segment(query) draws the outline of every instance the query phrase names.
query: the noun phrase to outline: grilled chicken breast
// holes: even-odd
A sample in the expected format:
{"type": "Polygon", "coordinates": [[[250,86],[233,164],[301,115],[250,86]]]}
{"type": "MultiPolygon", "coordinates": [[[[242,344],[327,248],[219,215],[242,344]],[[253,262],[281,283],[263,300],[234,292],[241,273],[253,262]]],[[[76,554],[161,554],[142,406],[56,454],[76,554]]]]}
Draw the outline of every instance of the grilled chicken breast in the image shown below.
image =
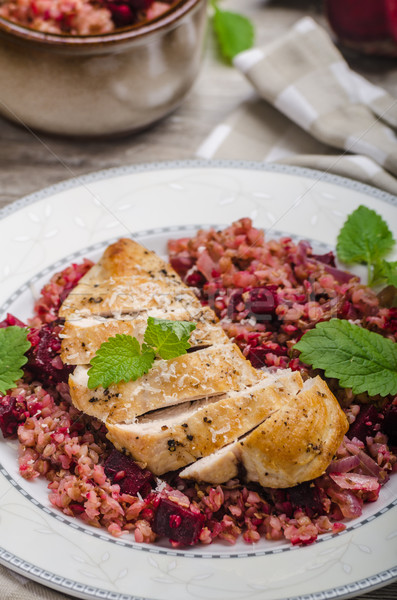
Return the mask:
{"type": "Polygon", "coordinates": [[[69,319],[65,324],[62,334],[62,345],[61,358],[64,364],[77,365],[88,365],[101,345],[111,337],[120,334],[126,334],[137,338],[140,344],[143,342],[148,316],[171,320],[179,320],[194,321],[196,328],[191,334],[190,343],[192,347],[210,346],[216,344],[227,344],[230,340],[220,326],[216,324],[213,311],[205,306],[201,309],[194,314],[194,320],[186,311],[181,317],[180,313],[154,310],[143,313],[128,315],[121,315],[119,319],[94,316],[85,318],[69,319]]]}
{"type": "Polygon", "coordinates": [[[298,373],[289,373],[280,378],[268,376],[255,385],[242,391],[228,393],[220,399],[209,399],[151,413],[138,419],[132,424],[107,424],[109,438],[118,450],[128,449],[134,459],[145,463],[154,474],[160,475],[168,471],[178,469],[201,457],[206,456],[233,441],[268,418],[289,395],[295,395],[303,384],[301,377],[298,373]]]}
{"type": "Polygon", "coordinates": [[[192,478],[214,484],[223,483],[237,476],[240,464],[244,467],[246,480],[258,483],[264,487],[284,488],[294,486],[304,481],[308,481],[322,475],[332,459],[334,453],[342,441],[348,427],[347,419],[329,388],[320,377],[306,381],[299,393],[285,397],[283,403],[266,418],[258,427],[238,441],[185,469],[179,474],[183,478],[192,478]]]}
{"type": "Polygon", "coordinates": [[[297,372],[284,371],[270,375],[254,369],[223,331],[211,309],[203,307],[194,293],[164,261],[132,240],[122,239],[107,248],[101,259],[80,281],[63,303],[59,315],[65,319],[61,358],[66,364],[77,365],[69,380],[72,403],[79,409],[102,420],[108,429],[108,436],[115,446],[148,466],[155,475],[184,467],[181,476],[218,484],[233,478],[243,469],[247,479],[269,487],[288,487],[315,477],[324,472],[348,427],[347,421],[336,400],[324,382],[318,378],[304,383],[297,372]],[[142,342],[148,316],[165,319],[194,321],[197,327],[191,336],[192,349],[187,354],[168,361],[158,359],[147,374],[137,380],[92,390],[87,387],[89,364],[100,345],[110,337],[120,333],[132,335],[142,342]]]}
{"type": "Polygon", "coordinates": [[[197,311],[201,309],[201,304],[192,290],[183,284],[180,278],[175,271],[154,253],[147,250],[137,243],[129,239],[122,239],[107,248],[101,260],[95,265],[87,273],[64,301],[59,312],[60,318],[74,318],[93,315],[112,316],[118,317],[122,314],[136,313],[151,309],[170,310],[171,307],[180,308],[186,311],[197,311]]]}
{"type": "Polygon", "coordinates": [[[107,390],[100,388],[91,391],[87,386],[88,378],[88,368],[83,366],[78,367],[69,379],[70,391],[74,405],[85,413],[111,423],[130,423],[138,416],[147,412],[192,400],[219,395],[229,391],[243,389],[256,383],[261,376],[243,356],[237,346],[231,343],[217,345],[183,355],[171,360],[156,360],[149,372],[137,380],[110,386],[107,390]]]}

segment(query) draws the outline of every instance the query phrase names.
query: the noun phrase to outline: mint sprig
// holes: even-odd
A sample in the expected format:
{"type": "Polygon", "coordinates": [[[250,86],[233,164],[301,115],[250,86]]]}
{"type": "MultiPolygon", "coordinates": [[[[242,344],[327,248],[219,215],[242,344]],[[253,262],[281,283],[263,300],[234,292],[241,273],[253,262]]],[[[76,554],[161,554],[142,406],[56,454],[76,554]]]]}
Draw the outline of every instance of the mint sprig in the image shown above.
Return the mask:
{"type": "Polygon", "coordinates": [[[392,284],[396,277],[395,263],[389,263],[383,259],[392,249],[395,243],[393,236],[386,223],[379,214],[361,204],[354,212],[349,215],[338,236],[337,243],[337,255],[340,260],[348,264],[359,263],[368,265],[368,286],[384,282],[392,284]]]}
{"type": "Polygon", "coordinates": [[[138,340],[134,337],[124,334],[116,334],[101,345],[91,363],[91,367],[88,372],[89,377],[87,386],[91,389],[101,386],[106,388],[113,384],[137,379],[148,372],[154,362],[155,352],[150,348],[143,344],[141,348],[138,340]]]}
{"type": "Polygon", "coordinates": [[[306,332],[294,347],[301,352],[300,357],[301,361],[312,366],[316,369],[324,369],[326,377],[338,379],[342,387],[352,388],[353,393],[358,394],[366,392],[371,396],[379,395],[384,396],[397,394],[397,346],[392,340],[353,324],[346,320],[332,319],[330,321],[318,323],[315,328],[306,332]]]}
{"type": "Polygon", "coordinates": [[[157,354],[162,358],[168,360],[179,356],[185,354],[190,347],[189,338],[191,333],[196,327],[193,323],[185,321],[173,321],[148,317],[147,328],[144,335],[144,341],[150,346],[155,349],[157,354]]]}
{"type": "Polygon", "coordinates": [[[251,21],[246,17],[238,13],[228,11],[220,9],[218,4],[218,0],[212,0],[211,4],[214,12],[212,19],[213,26],[222,56],[229,62],[239,53],[252,47],[254,40],[254,27],[251,21]]]}
{"type": "Polygon", "coordinates": [[[166,360],[185,354],[190,347],[189,338],[191,333],[196,327],[194,323],[183,321],[173,321],[149,317],[142,347],[136,338],[125,334],[116,334],[101,345],[91,362],[91,366],[88,372],[88,388],[93,389],[101,386],[106,388],[113,384],[123,382],[134,381],[148,372],[153,365],[156,355],[166,360]]]}
{"type": "Polygon", "coordinates": [[[387,285],[391,285],[397,288],[397,261],[390,262],[385,260],[381,260],[383,261],[379,261],[374,265],[373,276],[374,283],[384,283],[387,285]]]}
{"type": "Polygon", "coordinates": [[[27,329],[17,326],[11,326],[4,328],[0,328],[0,393],[5,394],[14,387],[16,383],[22,376],[23,372],[21,367],[25,365],[28,359],[25,354],[29,349],[31,344],[27,339],[27,329]]]}

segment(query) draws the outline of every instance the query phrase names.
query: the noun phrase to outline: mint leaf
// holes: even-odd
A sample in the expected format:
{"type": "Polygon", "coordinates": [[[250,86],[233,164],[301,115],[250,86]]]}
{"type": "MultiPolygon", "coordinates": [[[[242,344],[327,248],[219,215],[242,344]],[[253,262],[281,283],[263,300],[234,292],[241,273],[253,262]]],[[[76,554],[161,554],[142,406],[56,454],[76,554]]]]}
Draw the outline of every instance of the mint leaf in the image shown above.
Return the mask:
{"type": "Polygon", "coordinates": [[[23,373],[21,368],[28,360],[25,354],[31,345],[27,338],[27,329],[17,326],[11,326],[4,328],[0,328],[0,393],[4,394],[15,386],[16,382],[22,377],[23,373]]]}
{"type": "Polygon", "coordinates": [[[360,205],[353,213],[349,215],[338,236],[337,243],[337,253],[340,260],[346,263],[363,263],[368,265],[368,284],[371,285],[374,281],[374,271],[376,271],[376,263],[392,249],[395,243],[392,234],[383,218],[374,211],[362,205],[360,205]]]}
{"type": "Polygon", "coordinates": [[[138,340],[134,337],[124,334],[118,334],[114,337],[111,337],[101,345],[91,363],[91,367],[88,372],[89,377],[88,386],[91,389],[101,386],[105,388],[112,384],[116,384],[122,382],[134,381],[148,372],[154,362],[155,354],[153,350],[144,344],[140,347],[138,340]]]}
{"type": "Polygon", "coordinates": [[[230,61],[239,53],[252,47],[254,40],[254,28],[252,22],[244,16],[237,13],[226,11],[219,9],[215,2],[213,2],[214,9],[213,22],[214,30],[219,44],[220,50],[224,58],[230,61]]]}
{"type": "Polygon", "coordinates": [[[355,394],[366,392],[371,396],[379,395],[384,396],[397,393],[397,345],[387,338],[353,324],[346,320],[332,319],[330,321],[318,323],[314,329],[306,332],[294,347],[301,351],[300,360],[316,368],[324,370],[327,377],[338,379],[341,386],[351,388],[355,394]]]}
{"type": "Polygon", "coordinates": [[[137,338],[124,334],[118,334],[102,344],[91,362],[91,367],[88,372],[88,388],[93,389],[99,386],[106,388],[110,385],[137,379],[148,372],[153,364],[156,353],[163,359],[170,359],[183,355],[190,346],[189,341],[190,334],[196,327],[194,323],[183,321],[171,321],[149,317],[147,326],[144,336],[144,342],[141,347],[137,338]]]}
{"type": "Polygon", "coordinates": [[[381,262],[380,269],[381,275],[385,281],[386,285],[391,285],[397,288],[397,261],[391,262],[384,260],[381,262]]]}
{"type": "Polygon", "coordinates": [[[185,321],[174,321],[149,317],[146,332],[145,330],[144,341],[155,349],[157,354],[162,358],[167,360],[177,357],[186,353],[186,350],[190,348],[189,338],[191,333],[196,327],[193,323],[185,321]]]}

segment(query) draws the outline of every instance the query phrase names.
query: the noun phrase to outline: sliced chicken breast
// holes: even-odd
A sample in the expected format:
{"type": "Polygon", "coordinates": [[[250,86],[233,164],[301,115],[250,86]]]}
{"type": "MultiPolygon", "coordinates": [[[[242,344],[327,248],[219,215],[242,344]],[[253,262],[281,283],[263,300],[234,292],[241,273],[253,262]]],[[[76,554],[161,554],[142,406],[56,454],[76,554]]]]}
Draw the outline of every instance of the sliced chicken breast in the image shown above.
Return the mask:
{"type": "Polygon", "coordinates": [[[142,344],[149,316],[165,319],[194,321],[196,328],[190,336],[190,343],[192,347],[203,346],[226,343],[230,344],[230,340],[224,332],[221,326],[217,324],[215,315],[211,309],[204,307],[194,315],[194,320],[187,312],[180,319],[180,311],[174,312],[158,311],[154,310],[136,315],[125,315],[117,319],[98,316],[94,317],[71,319],[66,322],[62,332],[62,345],[61,358],[64,364],[77,365],[87,365],[95,355],[101,344],[117,334],[125,334],[135,337],[142,344]]]}
{"type": "Polygon", "coordinates": [[[139,312],[153,308],[168,309],[172,306],[179,306],[187,311],[191,309],[200,309],[201,305],[193,290],[184,285],[175,271],[164,261],[154,253],[147,250],[139,244],[129,239],[121,239],[106,249],[100,261],[90,269],[64,301],[59,312],[60,318],[67,318],[73,315],[87,316],[92,315],[112,316],[134,312],[139,312]]]}
{"type": "Polygon", "coordinates": [[[204,457],[190,464],[179,473],[180,478],[191,479],[198,482],[209,483],[213,485],[218,485],[223,484],[237,477],[238,477],[241,465],[240,454],[240,442],[236,441],[207,456],[204,457]]]}
{"type": "Polygon", "coordinates": [[[183,285],[171,284],[167,280],[159,281],[152,280],[147,281],[142,277],[132,277],[125,280],[109,280],[93,287],[80,282],[65,300],[59,313],[62,318],[81,317],[94,315],[109,316],[119,316],[125,314],[144,312],[153,309],[157,309],[169,312],[173,307],[195,312],[201,308],[200,302],[192,290],[183,285]]]}
{"type": "Polygon", "coordinates": [[[289,372],[279,378],[273,375],[266,377],[253,387],[237,392],[232,392],[217,400],[211,399],[177,406],[140,417],[133,423],[127,425],[106,423],[108,431],[107,436],[117,449],[128,452],[135,460],[145,463],[152,472],[157,475],[183,467],[199,458],[210,454],[235,440],[261,423],[283,403],[288,395],[295,395],[303,385],[300,374],[289,372]]]}
{"type": "Polygon", "coordinates": [[[250,433],[237,442],[189,466],[180,473],[181,477],[216,484],[224,483],[238,474],[239,464],[244,466],[246,481],[257,482],[263,487],[282,488],[291,487],[322,475],[342,441],[348,427],[348,422],[336,399],[320,376],[305,382],[303,389],[293,396],[288,396],[272,414],[250,433]]]}
{"type": "Polygon", "coordinates": [[[230,343],[216,345],[183,355],[171,360],[156,360],[149,372],[137,380],[110,386],[107,390],[100,388],[91,391],[87,386],[88,380],[88,368],[80,365],[69,378],[70,393],[73,404],[85,413],[111,423],[130,423],[138,416],[147,412],[188,401],[221,394],[253,385],[264,375],[252,367],[236,345],[230,343]]]}

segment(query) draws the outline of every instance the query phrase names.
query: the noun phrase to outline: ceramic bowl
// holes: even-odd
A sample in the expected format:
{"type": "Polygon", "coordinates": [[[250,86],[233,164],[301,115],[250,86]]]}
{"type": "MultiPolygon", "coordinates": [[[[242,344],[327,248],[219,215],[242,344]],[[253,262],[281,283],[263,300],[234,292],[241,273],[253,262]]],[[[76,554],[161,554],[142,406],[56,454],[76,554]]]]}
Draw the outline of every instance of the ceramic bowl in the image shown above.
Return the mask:
{"type": "Polygon", "coordinates": [[[193,84],[200,66],[206,21],[206,0],[182,0],[172,9],[157,19],[140,26],[121,29],[111,33],[95,36],[78,36],[41,33],[0,18],[0,113],[19,124],[46,133],[83,137],[120,135],[143,129],[165,116],[179,105],[193,84]]]}

